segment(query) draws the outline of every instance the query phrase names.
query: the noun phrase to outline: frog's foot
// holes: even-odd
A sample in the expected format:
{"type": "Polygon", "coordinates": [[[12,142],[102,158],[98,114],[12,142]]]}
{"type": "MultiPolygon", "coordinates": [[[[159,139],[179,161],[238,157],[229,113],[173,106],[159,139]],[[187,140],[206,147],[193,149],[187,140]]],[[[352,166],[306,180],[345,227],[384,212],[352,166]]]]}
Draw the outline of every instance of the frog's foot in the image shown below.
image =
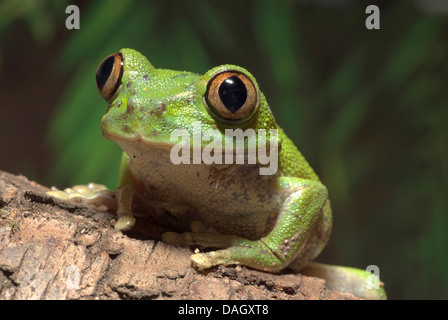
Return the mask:
{"type": "Polygon", "coordinates": [[[209,233],[200,233],[188,232],[180,234],[173,232],[168,232],[163,234],[162,241],[178,246],[196,245],[206,248],[217,248],[222,250],[213,251],[205,253],[196,253],[190,256],[194,267],[199,270],[207,269],[219,265],[236,265],[241,264],[261,270],[270,271],[275,271],[280,270],[283,263],[261,240],[253,241],[235,236],[227,235],[221,235],[212,229],[208,229],[209,233]]]}
{"type": "Polygon", "coordinates": [[[109,210],[115,210],[117,207],[117,202],[114,191],[108,190],[106,186],[100,184],[90,183],[86,185],[78,185],[62,190],[52,187],[50,191],[46,193],[51,196],[62,200],[80,204],[84,205],[93,206],[100,210],[104,211],[109,210]]]}
{"type": "Polygon", "coordinates": [[[54,187],[47,194],[53,197],[63,200],[84,205],[91,206],[103,211],[111,210],[112,211],[116,211],[118,219],[114,226],[116,230],[126,231],[132,229],[136,221],[132,213],[132,203],[134,192],[130,186],[124,186],[116,190],[110,190],[105,186],[100,184],[90,183],[87,185],[77,185],[71,188],[67,188],[62,191],[54,187]]]}

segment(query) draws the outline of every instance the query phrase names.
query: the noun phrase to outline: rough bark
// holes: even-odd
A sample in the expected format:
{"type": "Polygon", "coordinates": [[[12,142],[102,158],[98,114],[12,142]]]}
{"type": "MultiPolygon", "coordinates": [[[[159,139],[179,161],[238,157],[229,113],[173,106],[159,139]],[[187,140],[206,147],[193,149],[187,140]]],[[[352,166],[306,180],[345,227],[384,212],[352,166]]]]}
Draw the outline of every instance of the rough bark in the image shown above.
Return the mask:
{"type": "Polygon", "coordinates": [[[138,221],[139,229],[125,234],[112,228],[113,215],[91,208],[53,199],[45,194],[47,188],[25,178],[0,171],[0,299],[278,299],[356,299],[353,295],[328,289],[323,280],[292,273],[273,274],[261,272],[243,267],[220,267],[204,272],[197,272],[190,264],[191,248],[174,247],[158,240],[164,229],[141,217],[138,221]]]}

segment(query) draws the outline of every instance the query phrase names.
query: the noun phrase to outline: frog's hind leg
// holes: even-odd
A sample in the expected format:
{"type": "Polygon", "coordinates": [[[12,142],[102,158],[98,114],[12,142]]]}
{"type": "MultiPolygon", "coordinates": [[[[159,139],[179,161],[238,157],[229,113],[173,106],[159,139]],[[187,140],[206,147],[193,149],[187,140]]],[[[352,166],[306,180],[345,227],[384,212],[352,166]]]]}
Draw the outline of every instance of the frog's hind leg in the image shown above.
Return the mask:
{"type": "Polygon", "coordinates": [[[274,229],[267,236],[255,241],[232,235],[220,235],[209,233],[186,233],[180,234],[168,233],[163,236],[163,241],[180,246],[195,244],[207,247],[223,248],[219,250],[205,253],[196,253],[191,256],[192,261],[196,268],[203,269],[218,265],[241,264],[261,270],[275,272],[284,268],[299,256],[307,263],[313,253],[306,252],[308,242],[318,223],[322,221],[322,212],[328,198],[327,189],[319,182],[299,179],[289,179],[279,183],[281,188],[289,189],[289,194],[281,209],[274,229]]]}
{"type": "Polygon", "coordinates": [[[310,260],[312,260],[318,256],[325,246],[329,239],[332,227],[332,213],[329,199],[327,199],[322,211],[322,215],[317,223],[313,233],[309,237],[304,246],[302,250],[302,254],[288,265],[288,268],[296,272],[300,272],[300,270],[306,266],[310,260]]]}

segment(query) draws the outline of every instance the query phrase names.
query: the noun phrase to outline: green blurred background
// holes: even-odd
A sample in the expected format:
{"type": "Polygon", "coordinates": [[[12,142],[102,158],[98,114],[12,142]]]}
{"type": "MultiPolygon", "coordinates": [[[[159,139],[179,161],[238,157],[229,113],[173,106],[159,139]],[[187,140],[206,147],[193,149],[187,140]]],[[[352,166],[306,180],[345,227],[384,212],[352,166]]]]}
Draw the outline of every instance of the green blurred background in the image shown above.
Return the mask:
{"type": "Polygon", "coordinates": [[[243,66],[255,76],[280,124],[295,142],[329,189],[334,212],[334,228],[330,242],[318,260],[329,263],[364,268],[372,264],[378,266],[390,299],[448,299],[448,40],[448,13],[446,1],[429,0],[415,1],[282,1],[242,0],[214,1],[197,0],[187,1],[73,1],[3,0],[0,4],[0,169],[25,175],[45,185],[63,187],[94,181],[113,187],[116,182],[120,151],[116,145],[102,137],[99,125],[107,105],[97,91],[94,80],[96,67],[103,57],[124,47],[140,50],[156,67],[191,71],[203,73],[215,65],[229,63],[243,66]],[[377,4],[381,11],[381,30],[366,30],[367,4],[377,4]],[[65,9],[71,3],[80,7],[81,21],[80,30],[67,30],[65,9]]]}

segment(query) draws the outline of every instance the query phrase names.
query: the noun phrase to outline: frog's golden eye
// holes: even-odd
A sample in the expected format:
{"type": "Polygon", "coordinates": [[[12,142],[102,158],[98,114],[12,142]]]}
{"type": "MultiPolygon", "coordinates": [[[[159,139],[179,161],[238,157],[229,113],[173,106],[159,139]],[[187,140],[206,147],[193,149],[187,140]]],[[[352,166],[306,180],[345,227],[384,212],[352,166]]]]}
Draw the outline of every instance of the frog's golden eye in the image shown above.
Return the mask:
{"type": "Polygon", "coordinates": [[[245,120],[255,113],[258,105],[258,89],[250,79],[244,74],[238,71],[225,71],[213,77],[208,83],[205,96],[205,100],[210,110],[217,116],[222,119],[232,121],[230,122],[245,120]]]}
{"type": "Polygon", "coordinates": [[[111,102],[116,95],[121,89],[121,80],[123,73],[123,55],[119,52],[110,55],[105,58],[99,65],[96,72],[96,83],[99,91],[106,101],[111,102]]]}

